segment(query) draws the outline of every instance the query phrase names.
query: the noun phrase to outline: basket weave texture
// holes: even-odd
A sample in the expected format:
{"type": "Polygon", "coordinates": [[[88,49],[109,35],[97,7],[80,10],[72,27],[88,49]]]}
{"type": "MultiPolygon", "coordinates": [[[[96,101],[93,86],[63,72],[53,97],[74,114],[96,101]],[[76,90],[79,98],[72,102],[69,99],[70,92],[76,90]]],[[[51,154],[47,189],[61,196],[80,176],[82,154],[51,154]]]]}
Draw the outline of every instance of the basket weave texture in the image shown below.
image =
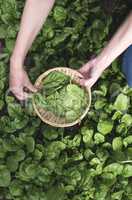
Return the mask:
{"type": "MultiPolygon", "coordinates": [[[[84,112],[78,119],[71,123],[67,123],[65,119],[54,115],[53,113],[48,111],[43,108],[38,107],[35,103],[34,98],[33,101],[33,107],[36,113],[43,122],[55,127],[67,127],[74,126],[76,124],[80,123],[83,118],[85,117],[89,110],[91,103],[91,92],[90,88],[86,87],[85,88],[85,89],[88,95],[88,104],[85,111],[84,112]]],[[[35,86],[40,87],[43,79],[51,72],[56,71],[62,72],[71,77],[71,80],[79,85],[79,79],[83,76],[80,73],[75,70],[69,68],[63,67],[56,67],[58,68],[53,68],[45,72],[39,76],[35,83],[35,86]]]]}

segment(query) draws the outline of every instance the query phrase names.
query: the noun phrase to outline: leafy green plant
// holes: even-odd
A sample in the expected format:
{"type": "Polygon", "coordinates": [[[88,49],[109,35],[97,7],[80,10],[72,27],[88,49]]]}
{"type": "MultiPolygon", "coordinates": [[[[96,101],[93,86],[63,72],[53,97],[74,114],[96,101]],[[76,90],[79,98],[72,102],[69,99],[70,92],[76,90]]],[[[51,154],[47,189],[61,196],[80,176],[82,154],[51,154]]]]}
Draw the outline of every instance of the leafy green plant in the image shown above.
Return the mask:
{"type": "Polygon", "coordinates": [[[68,122],[72,122],[79,118],[84,112],[86,109],[88,102],[88,95],[84,89],[74,83],[72,83],[72,81],[69,76],[68,76],[61,72],[53,71],[54,72],[50,72],[48,76],[42,81],[41,88],[40,92],[33,95],[34,100],[37,107],[43,108],[48,111],[52,112],[55,116],[58,116],[63,118],[68,122]]]}
{"type": "MultiPolygon", "coordinates": [[[[89,113],[83,122],[76,127],[67,129],[55,128],[46,125],[40,121],[34,112],[30,100],[25,107],[21,104],[8,92],[9,60],[16,38],[19,27],[22,10],[24,6],[24,1],[16,0],[0,0],[0,199],[5,200],[91,200],[132,200],[132,140],[131,136],[132,130],[132,89],[127,86],[123,74],[121,73],[119,60],[115,61],[110,68],[105,71],[96,85],[92,88],[92,104],[89,113]],[[111,78],[114,80],[111,84],[111,78]]],[[[34,82],[39,75],[46,70],[52,67],[66,66],[77,69],[85,63],[92,54],[98,54],[109,39],[109,32],[115,28],[115,22],[119,17],[119,11],[115,16],[113,21],[111,16],[105,14],[102,7],[102,1],[96,0],[57,0],[55,6],[47,20],[44,27],[34,43],[25,62],[30,78],[34,82]]],[[[54,87],[58,89],[60,83],[54,87]]],[[[124,5],[125,1],[120,1],[124,5]]],[[[74,87],[69,89],[73,91],[74,87]]],[[[46,88],[49,93],[50,89],[46,88]]]]}

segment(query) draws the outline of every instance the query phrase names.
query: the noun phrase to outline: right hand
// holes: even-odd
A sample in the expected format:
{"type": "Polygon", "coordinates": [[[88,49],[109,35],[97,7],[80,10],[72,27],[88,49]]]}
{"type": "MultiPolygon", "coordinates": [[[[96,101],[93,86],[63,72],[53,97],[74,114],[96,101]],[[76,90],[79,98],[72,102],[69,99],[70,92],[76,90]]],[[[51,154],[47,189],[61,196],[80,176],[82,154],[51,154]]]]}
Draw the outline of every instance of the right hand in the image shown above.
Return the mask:
{"type": "Polygon", "coordinates": [[[83,66],[79,69],[79,71],[83,76],[85,78],[81,79],[80,80],[80,84],[87,87],[87,86],[91,88],[94,85],[101,75],[103,71],[103,69],[99,66],[98,65],[96,58],[93,59],[88,62],[83,66]]]}
{"type": "Polygon", "coordinates": [[[17,98],[17,99],[22,100],[28,99],[29,95],[28,93],[24,91],[24,89],[28,89],[31,92],[37,92],[37,88],[35,88],[35,86],[31,83],[27,74],[27,73],[22,66],[16,65],[18,66],[10,64],[10,70],[9,85],[10,92],[11,90],[12,92],[17,98]]]}

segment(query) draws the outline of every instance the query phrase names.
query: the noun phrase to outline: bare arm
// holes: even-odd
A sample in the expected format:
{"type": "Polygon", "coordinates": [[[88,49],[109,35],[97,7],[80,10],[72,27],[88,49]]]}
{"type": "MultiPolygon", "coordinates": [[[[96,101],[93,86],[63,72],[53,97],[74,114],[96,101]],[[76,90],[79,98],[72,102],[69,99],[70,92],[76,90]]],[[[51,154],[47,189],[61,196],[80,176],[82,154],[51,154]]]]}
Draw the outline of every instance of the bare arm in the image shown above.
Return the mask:
{"type": "Polygon", "coordinates": [[[97,58],[97,66],[103,70],[109,66],[112,62],[132,44],[132,11],[130,14],[123,24],[119,29],[117,32],[108,44],[103,50],[99,56],[97,58]]]}
{"type": "Polygon", "coordinates": [[[20,30],[17,38],[16,43],[12,56],[11,60],[14,61],[18,60],[22,64],[24,60],[26,55],[34,40],[40,30],[48,15],[54,3],[54,0],[27,0],[26,3],[23,13],[22,19],[21,21],[20,30]]]}
{"type": "Polygon", "coordinates": [[[27,94],[23,92],[24,87],[27,87],[30,91],[35,92],[36,90],[29,80],[26,72],[23,68],[23,65],[25,57],[26,56],[28,51],[36,37],[39,32],[49,13],[54,4],[55,0],[27,0],[25,6],[22,17],[20,28],[20,30],[18,34],[16,42],[10,61],[10,88],[17,98],[22,100],[26,98],[27,94]]]}
{"type": "Polygon", "coordinates": [[[104,70],[121,54],[132,44],[132,12],[131,12],[128,17],[122,25],[115,34],[107,45],[98,56],[94,59],[85,64],[80,70],[81,73],[85,76],[86,80],[83,80],[82,83],[83,84],[89,85],[90,87],[94,85],[94,84],[98,79],[101,75],[104,70]],[[87,78],[87,74],[88,76],[90,73],[90,78],[87,78]]]}

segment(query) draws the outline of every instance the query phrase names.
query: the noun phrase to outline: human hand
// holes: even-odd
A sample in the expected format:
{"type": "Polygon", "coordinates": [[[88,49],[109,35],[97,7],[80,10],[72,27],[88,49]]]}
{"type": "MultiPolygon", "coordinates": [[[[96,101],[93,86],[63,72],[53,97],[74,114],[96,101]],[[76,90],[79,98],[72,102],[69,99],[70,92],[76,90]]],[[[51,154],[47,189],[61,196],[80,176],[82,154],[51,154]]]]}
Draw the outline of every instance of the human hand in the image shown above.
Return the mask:
{"type": "Polygon", "coordinates": [[[81,79],[80,80],[80,84],[87,87],[87,86],[91,88],[94,85],[101,75],[103,71],[100,67],[98,67],[96,60],[96,58],[95,58],[91,60],[79,69],[79,71],[83,76],[85,78],[81,79]]]}
{"type": "Polygon", "coordinates": [[[9,84],[10,92],[11,90],[13,94],[20,100],[24,100],[28,98],[29,96],[29,94],[23,90],[25,90],[25,89],[30,91],[33,92],[37,92],[37,88],[34,87],[30,81],[28,77],[27,73],[22,66],[14,65],[15,64],[10,64],[10,71],[9,84]]]}

